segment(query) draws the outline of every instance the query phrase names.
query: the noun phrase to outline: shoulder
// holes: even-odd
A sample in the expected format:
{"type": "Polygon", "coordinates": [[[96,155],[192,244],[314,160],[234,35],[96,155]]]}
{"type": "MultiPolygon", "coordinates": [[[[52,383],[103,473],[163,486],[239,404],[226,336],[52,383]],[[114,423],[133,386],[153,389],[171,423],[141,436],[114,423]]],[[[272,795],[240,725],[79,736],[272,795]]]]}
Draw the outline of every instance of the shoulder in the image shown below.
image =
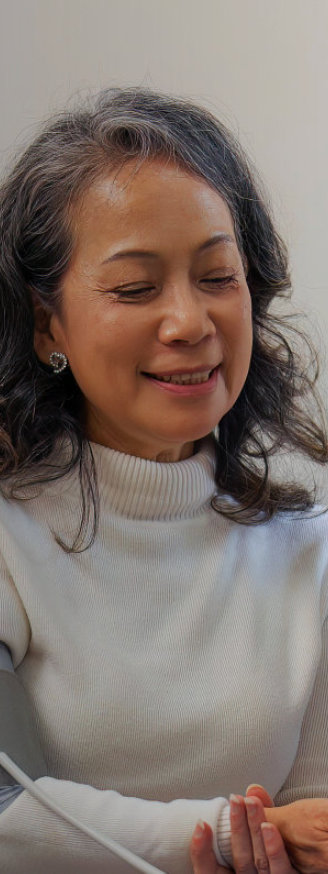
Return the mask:
{"type": "Polygon", "coordinates": [[[328,509],[316,504],[313,508],[306,512],[280,513],[267,524],[267,531],[268,535],[279,539],[295,549],[313,549],[322,551],[328,555],[328,509]]]}
{"type": "Polygon", "coordinates": [[[306,512],[280,513],[267,522],[257,524],[249,527],[252,533],[250,537],[251,547],[256,551],[262,548],[265,552],[268,559],[279,563],[281,561],[289,563],[303,562],[304,566],[309,562],[314,567],[328,567],[328,511],[317,505],[313,509],[306,512]]]}
{"type": "Polygon", "coordinates": [[[245,535],[248,546],[248,550],[254,565],[261,563],[269,578],[285,579],[287,586],[300,596],[302,591],[319,604],[322,618],[328,616],[328,510],[317,505],[311,510],[306,512],[290,513],[280,513],[266,523],[250,526],[245,535]]]}
{"type": "Polygon", "coordinates": [[[277,513],[272,519],[245,527],[251,534],[251,539],[266,542],[269,550],[270,544],[274,547],[286,545],[294,551],[311,548],[321,550],[328,553],[328,509],[316,504],[311,510],[302,512],[277,513]]]}

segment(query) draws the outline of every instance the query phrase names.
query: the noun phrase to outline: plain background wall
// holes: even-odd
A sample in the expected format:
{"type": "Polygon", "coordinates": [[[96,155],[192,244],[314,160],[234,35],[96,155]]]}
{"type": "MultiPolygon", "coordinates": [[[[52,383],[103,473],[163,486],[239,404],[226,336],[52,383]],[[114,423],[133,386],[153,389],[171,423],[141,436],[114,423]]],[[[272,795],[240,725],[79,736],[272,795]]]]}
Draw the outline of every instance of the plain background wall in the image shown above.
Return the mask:
{"type": "Polygon", "coordinates": [[[327,165],[328,139],[328,0],[0,0],[0,171],[17,150],[33,136],[37,122],[65,104],[72,94],[93,91],[108,85],[142,85],[194,98],[218,115],[236,133],[258,167],[270,192],[278,225],[289,246],[294,287],[294,306],[307,310],[313,323],[317,345],[327,348],[328,320],[328,279],[327,275],[328,225],[327,165]]]}

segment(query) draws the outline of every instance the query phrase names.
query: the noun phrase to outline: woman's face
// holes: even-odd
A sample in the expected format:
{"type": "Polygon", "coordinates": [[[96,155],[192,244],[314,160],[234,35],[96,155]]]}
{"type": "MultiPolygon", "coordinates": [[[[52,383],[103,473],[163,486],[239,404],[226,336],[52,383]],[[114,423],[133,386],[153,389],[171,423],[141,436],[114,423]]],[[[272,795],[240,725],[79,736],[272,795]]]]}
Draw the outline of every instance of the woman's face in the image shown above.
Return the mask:
{"type": "Polygon", "coordinates": [[[61,316],[51,315],[48,334],[36,329],[35,346],[38,356],[48,364],[51,351],[63,351],[67,356],[71,370],[85,398],[85,421],[87,437],[91,440],[129,454],[164,461],[175,461],[192,455],[194,441],[208,434],[234,404],[246,380],[251,355],[252,337],[251,302],[242,259],[237,246],[231,214],[222,198],[203,181],[164,159],[157,158],[143,164],[137,172],[134,162],[100,180],[89,189],[75,213],[75,246],[71,263],[62,283],[63,303],[61,316]],[[190,384],[191,374],[207,382],[190,384]]]}

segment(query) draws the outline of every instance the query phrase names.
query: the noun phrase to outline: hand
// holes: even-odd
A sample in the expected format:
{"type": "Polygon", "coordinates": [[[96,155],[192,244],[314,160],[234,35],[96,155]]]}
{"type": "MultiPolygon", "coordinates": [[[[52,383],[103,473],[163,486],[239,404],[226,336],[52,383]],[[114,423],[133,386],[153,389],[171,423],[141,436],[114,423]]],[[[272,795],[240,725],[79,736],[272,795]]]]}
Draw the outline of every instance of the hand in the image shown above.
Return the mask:
{"type": "MultiPolygon", "coordinates": [[[[292,866],[279,831],[272,825],[266,823],[266,814],[260,797],[247,794],[246,802],[241,796],[232,796],[230,800],[230,807],[232,850],[234,869],[238,874],[292,874],[295,870],[292,866]]],[[[271,805],[272,801],[262,788],[258,794],[264,798],[268,797],[271,805]]]]}
{"type": "Polygon", "coordinates": [[[271,809],[275,806],[273,800],[263,787],[258,784],[251,784],[246,791],[246,807],[248,824],[253,844],[255,839],[255,834],[260,826],[262,834],[262,838],[268,859],[272,861],[270,870],[276,870],[275,865],[277,866],[277,872],[282,872],[297,871],[291,865],[289,856],[277,826],[272,821],[271,809]],[[270,820],[270,827],[265,823],[270,820]]]}
{"type": "Polygon", "coordinates": [[[232,870],[218,864],[212,847],[213,834],[209,823],[199,822],[196,827],[193,834],[191,844],[191,852],[190,852],[193,869],[194,874],[227,874],[227,872],[232,870]]]}
{"type": "MultiPolygon", "coordinates": [[[[266,821],[263,806],[259,798],[254,798],[256,812],[253,816],[249,813],[250,827],[248,824],[245,801],[241,796],[236,796],[237,802],[231,804],[232,851],[234,862],[234,869],[228,868],[218,865],[212,846],[212,829],[206,822],[194,830],[191,845],[191,858],[194,874],[225,874],[229,871],[235,870],[238,874],[290,874],[294,871],[289,860],[281,837],[277,828],[269,825],[265,826],[266,834],[263,840],[260,823],[266,821]]],[[[264,789],[261,796],[272,803],[264,789]]]]}
{"type": "Polygon", "coordinates": [[[296,867],[303,874],[327,874],[328,870],[328,798],[317,799],[303,799],[284,806],[265,810],[267,820],[275,824],[279,830],[286,845],[288,852],[296,867]]]}

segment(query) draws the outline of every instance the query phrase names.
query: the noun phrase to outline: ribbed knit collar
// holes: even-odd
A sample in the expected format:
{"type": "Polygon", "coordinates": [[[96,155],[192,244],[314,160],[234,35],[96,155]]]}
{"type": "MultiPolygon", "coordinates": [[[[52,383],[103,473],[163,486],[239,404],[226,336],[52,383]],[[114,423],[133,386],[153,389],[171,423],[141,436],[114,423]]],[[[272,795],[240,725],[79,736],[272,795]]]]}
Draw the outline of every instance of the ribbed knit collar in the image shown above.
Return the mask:
{"type": "Polygon", "coordinates": [[[114,513],[131,519],[168,520],[179,519],[194,516],[208,507],[216,489],[214,477],[215,465],[214,440],[211,434],[201,442],[198,451],[190,458],[174,463],[152,461],[122,453],[90,441],[97,472],[99,491],[102,504],[110,508],[114,513]]]}
{"type": "MultiPolygon", "coordinates": [[[[197,452],[192,456],[179,462],[158,462],[126,454],[89,440],[94,459],[101,505],[110,512],[130,519],[169,520],[189,518],[203,512],[210,506],[211,500],[218,491],[215,481],[215,470],[216,464],[214,435],[211,434],[198,442],[197,452]]],[[[40,496],[40,473],[44,476],[42,493],[54,499],[60,498],[79,503],[81,499],[80,472],[79,464],[61,476],[57,474],[72,460],[72,445],[69,437],[61,436],[56,439],[51,455],[47,457],[43,465],[31,469],[29,485],[22,487],[20,494],[30,499],[40,496]]],[[[84,451],[85,464],[91,475],[91,460],[88,444],[84,451]]],[[[88,482],[84,475],[83,482],[88,491],[88,482]]]]}
{"type": "MultiPolygon", "coordinates": [[[[89,440],[94,459],[100,498],[100,506],[112,513],[130,519],[168,520],[190,518],[204,512],[210,505],[211,500],[217,489],[214,477],[215,469],[215,444],[214,435],[210,434],[198,443],[198,449],[194,455],[181,461],[171,462],[157,462],[120,452],[89,440]]],[[[81,496],[78,464],[70,472],[46,484],[45,491],[49,496],[65,498],[80,502],[81,496]]],[[[46,462],[46,475],[49,474],[49,465],[52,472],[61,468],[71,459],[72,452],[70,439],[65,436],[56,439],[53,454],[46,462]]],[[[89,450],[86,445],[85,462],[90,472],[91,462],[89,450]]],[[[87,486],[86,478],[83,483],[87,486]]]]}
{"type": "MultiPolygon", "coordinates": [[[[110,512],[126,518],[145,520],[169,520],[189,518],[203,512],[210,506],[211,500],[218,491],[215,481],[215,468],[216,464],[214,435],[211,434],[198,442],[198,448],[194,455],[184,460],[176,462],[157,462],[120,452],[89,440],[94,459],[101,506],[110,512]]],[[[47,479],[50,470],[52,474],[63,468],[71,459],[72,451],[70,438],[61,436],[55,442],[53,453],[46,460],[44,473],[45,477],[44,492],[51,496],[80,501],[81,493],[79,478],[79,464],[68,473],[51,481],[47,479]]],[[[86,446],[84,458],[89,472],[91,472],[91,460],[88,446],[86,446]]],[[[35,472],[36,476],[41,472],[39,467],[35,472]]],[[[89,487],[84,476],[84,486],[89,487]]],[[[40,488],[36,485],[37,496],[40,488]]],[[[26,496],[30,495],[28,486],[26,496]]]]}

